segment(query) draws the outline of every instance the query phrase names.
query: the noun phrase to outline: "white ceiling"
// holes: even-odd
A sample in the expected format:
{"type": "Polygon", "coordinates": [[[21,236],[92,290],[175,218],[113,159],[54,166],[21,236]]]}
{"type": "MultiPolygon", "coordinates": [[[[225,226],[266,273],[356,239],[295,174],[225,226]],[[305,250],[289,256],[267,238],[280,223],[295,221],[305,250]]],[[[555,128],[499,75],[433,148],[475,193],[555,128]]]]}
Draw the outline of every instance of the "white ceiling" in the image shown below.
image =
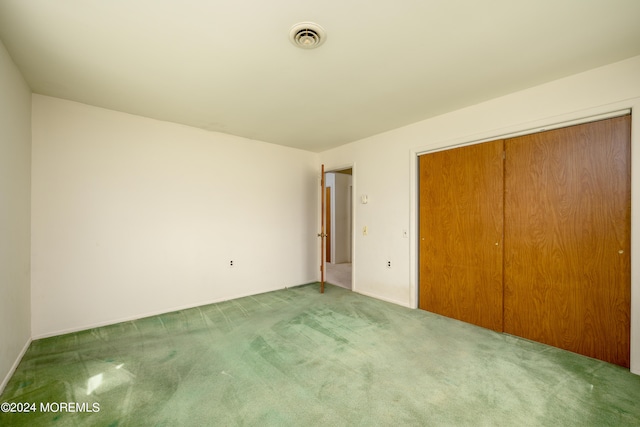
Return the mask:
{"type": "Polygon", "coordinates": [[[88,104],[317,152],[502,95],[640,54],[640,0],[320,0],[315,2],[281,0],[0,0],[0,38],[34,92],[88,104]],[[288,41],[289,28],[301,21],[315,21],[327,31],[327,42],[316,50],[297,49],[288,41]]]}

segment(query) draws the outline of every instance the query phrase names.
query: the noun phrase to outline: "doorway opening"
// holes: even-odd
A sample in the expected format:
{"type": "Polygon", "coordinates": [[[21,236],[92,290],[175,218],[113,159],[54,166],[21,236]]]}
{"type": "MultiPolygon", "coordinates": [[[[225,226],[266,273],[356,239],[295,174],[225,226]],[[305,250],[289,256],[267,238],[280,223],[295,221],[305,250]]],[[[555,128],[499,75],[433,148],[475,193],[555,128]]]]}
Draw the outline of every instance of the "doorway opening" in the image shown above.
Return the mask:
{"type": "Polygon", "coordinates": [[[325,252],[326,251],[324,270],[326,274],[326,282],[351,290],[353,286],[353,218],[354,214],[353,203],[353,168],[348,168],[333,171],[325,172],[326,197],[325,221],[327,233],[325,252]]]}

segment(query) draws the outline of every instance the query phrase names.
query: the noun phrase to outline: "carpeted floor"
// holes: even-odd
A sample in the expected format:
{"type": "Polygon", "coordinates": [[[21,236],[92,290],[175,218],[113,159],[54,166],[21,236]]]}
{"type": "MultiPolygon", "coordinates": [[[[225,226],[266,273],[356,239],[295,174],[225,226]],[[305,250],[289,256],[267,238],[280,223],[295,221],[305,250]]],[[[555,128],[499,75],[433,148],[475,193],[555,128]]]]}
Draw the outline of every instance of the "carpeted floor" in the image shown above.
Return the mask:
{"type": "Polygon", "coordinates": [[[35,413],[0,413],[0,426],[69,425],[136,426],[140,425],[303,426],[413,425],[428,426],[640,426],[640,378],[622,368],[557,349],[491,331],[418,310],[407,309],[329,285],[322,296],[316,283],[67,335],[34,341],[0,399],[5,405],[34,404],[35,413]]]}

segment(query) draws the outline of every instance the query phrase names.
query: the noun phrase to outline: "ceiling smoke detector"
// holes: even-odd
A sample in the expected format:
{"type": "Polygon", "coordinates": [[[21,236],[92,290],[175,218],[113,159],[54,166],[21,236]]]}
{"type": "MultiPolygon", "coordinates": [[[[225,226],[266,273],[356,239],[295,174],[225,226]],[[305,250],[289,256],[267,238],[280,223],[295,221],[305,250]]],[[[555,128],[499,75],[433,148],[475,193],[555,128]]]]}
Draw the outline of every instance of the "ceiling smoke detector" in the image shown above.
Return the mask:
{"type": "Polygon", "coordinates": [[[326,39],[326,33],[324,29],[317,24],[310,22],[301,22],[293,26],[290,31],[290,39],[292,43],[298,47],[305,49],[311,49],[316,48],[323,44],[326,39]]]}

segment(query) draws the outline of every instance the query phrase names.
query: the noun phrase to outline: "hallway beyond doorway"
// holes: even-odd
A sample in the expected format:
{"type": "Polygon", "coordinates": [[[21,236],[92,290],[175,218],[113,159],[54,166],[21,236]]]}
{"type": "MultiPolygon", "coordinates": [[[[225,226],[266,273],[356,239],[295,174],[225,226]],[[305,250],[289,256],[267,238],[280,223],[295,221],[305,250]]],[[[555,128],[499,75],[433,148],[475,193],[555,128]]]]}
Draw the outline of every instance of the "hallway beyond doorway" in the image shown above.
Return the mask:
{"type": "Polygon", "coordinates": [[[352,263],[345,263],[333,264],[328,262],[325,264],[326,272],[326,282],[351,290],[352,288],[352,263]]]}

